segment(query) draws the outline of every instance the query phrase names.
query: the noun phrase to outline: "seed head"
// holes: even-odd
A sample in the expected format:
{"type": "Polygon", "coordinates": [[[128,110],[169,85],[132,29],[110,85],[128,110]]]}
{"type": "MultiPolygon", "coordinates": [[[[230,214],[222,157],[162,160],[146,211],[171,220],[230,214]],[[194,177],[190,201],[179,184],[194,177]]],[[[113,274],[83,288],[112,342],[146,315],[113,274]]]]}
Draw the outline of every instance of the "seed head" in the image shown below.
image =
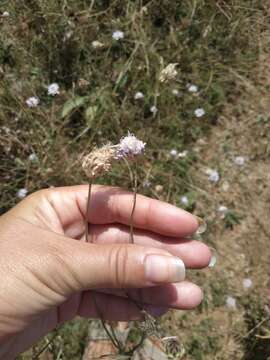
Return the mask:
{"type": "Polygon", "coordinates": [[[116,148],[109,144],[107,145],[102,146],[104,147],[94,149],[94,150],[84,157],[82,161],[82,167],[88,177],[93,178],[97,177],[97,176],[107,172],[111,169],[112,164],[116,157],[116,148]]]}
{"type": "Polygon", "coordinates": [[[178,64],[176,63],[170,63],[172,64],[168,64],[161,72],[159,78],[160,82],[167,82],[176,78],[177,74],[178,74],[176,69],[175,69],[178,64]]]}

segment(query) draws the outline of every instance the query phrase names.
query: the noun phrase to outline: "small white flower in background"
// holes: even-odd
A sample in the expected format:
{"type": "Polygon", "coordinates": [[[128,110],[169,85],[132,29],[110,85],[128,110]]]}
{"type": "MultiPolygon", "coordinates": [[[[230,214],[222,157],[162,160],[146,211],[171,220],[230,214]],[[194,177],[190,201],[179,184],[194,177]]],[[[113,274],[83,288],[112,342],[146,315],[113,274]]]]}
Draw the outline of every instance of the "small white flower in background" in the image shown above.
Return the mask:
{"type": "Polygon", "coordinates": [[[2,13],[2,17],[9,17],[10,15],[11,14],[7,11],[5,11],[2,13]]]}
{"type": "Polygon", "coordinates": [[[172,157],[176,157],[178,154],[177,150],[176,149],[172,149],[170,152],[170,154],[172,157]]]}
{"type": "Polygon", "coordinates": [[[144,94],[141,92],[136,92],[134,96],[135,101],[136,100],[139,100],[144,98],[144,94]]]}
{"type": "Polygon", "coordinates": [[[23,188],[19,190],[18,189],[17,196],[20,200],[21,199],[25,198],[28,192],[28,190],[24,188],[23,188]]]}
{"type": "Polygon", "coordinates": [[[191,84],[191,86],[189,83],[188,87],[187,87],[189,92],[193,93],[197,93],[198,91],[198,86],[194,85],[191,84]]]}
{"type": "Polygon", "coordinates": [[[155,116],[157,114],[158,110],[156,106],[154,104],[152,107],[151,105],[150,112],[155,116]]]}
{"type": "Polygon", "coordinates": [[[64,36],[64,41],[68,40],[73,36],[74,32],[71,30],[70,30],[66,32],[64,36]]]}
{"type": "Polygon", "coordinates": [[[217,262],[217,258],[216,255],[213,254],[211,257],[210,263],[209,263],[208,267],[210,268],[214,268],[217,262]]]}
{"type": "Polygon", "coordinates": [[[145,182],[144,180],[142,184],[144,188],[149,188],[151,186],[151,182],[149,180],[145,180],[145,182]]]}
{"type": "Polygon", "coordinates": [[[182,151],[184,152],[179,152],[178,154],[178,158],[184,158],[188,155],[188,151],[186,150],[182,151]]]}
{"type": "Polygon", "coordinates": [[[243,279],[243,285],[244,289],[248,289],[252,287],[252,283],[253,284],[251,279],[250,278],[247,278],[243,279]]]}
{"type": "Polygon", "coordinates": [[[174,90],[173,88],[172,93],[174,96],[178,96],[179,94],[179,90],[175,89],[174,90]]]}
{"type": "Polygon", "coordinates": [[[221,204],[218,208],[218,213],[219,213],[221,218],[224,219],[229,210],[228,209],[226,206],[222,205],[221,204]]]}
{"type": "Polygon", "coordinates": [[[57,83],[53,83],[49,85],[48,88],[48,95],[53,96],[60,94],[60,89],[58,84],[57,83]]]}
{"type": "Polygon", "coordinates": [[[204,109],[203,108],[199,108],[195,110],[194,113],[197,118],[199,118],[203,117],[206,113],[204,109]]]}
{"type": "Polygon", "coordinates": [[[230,185],[228,181],[224,181],[221,187],[224,192],[228,192],[230,188],[230,185]]]}
{"type": "Polygon", "coordinates": [[[236,309],[236,299],[234,297],[230,296],[228,296],[226,300],[226,304],[227,308],[234,310],[236,309]]]}
{"type": "Polygon", "coordinates": [[[209,181],[214,182],[212,183],[216,183],[220,180],[220,176],[217,170],[213,169],[208,169],[207,168],[206,173],[208,176],[209,181]]]}
{"type": "Polygon", "coordinates": [[[120,141],[119,145],[117,145],[117,149],[116,158],[119,159],[126,157],[133,157],[141,154],[144,152],[146,144],[140,140],[136,138],[136,136],[130,133],[125,137],[123,137],[120,141]]]}
{"type": "Polygon", "coordinates": [[[92,42],[92,47],[95,49],[100,49],[104,47],[104,44],[99,41],[96,40],[92,42]]]}
{"type": "Polygon", "coordinates": [[[26,102],[26,103],[29,108],[33,108],[38,106],[40,102],[39,98],[37,97],[31,97],[27,99],[26,102]]]}
{"type": "Polygon", "coordinates": [[[114,40],[118,41],[124,38],[124,32],[119,30],[117,30],[113,32],[112,36],[114,40]]]}
{"type": "Polygon", "coordinates": [[[162,185],[156,185],[155,188],[155,190],[158,194],[163,192],[164,188],[162,185]]]}
{"type": "Polygon", "coordinates": [[[167,82],[175,79],[178,73],[176,69],[176,65],[177,67],[178,63],[170,63],[172,64],[168,64],[161,72],[159,77],[159,81],[162,82],[167,82]]]}
{"type": "Polygon", "coordinates": [[[181,196],[180,199],[180,201],[182,205],[187,206],[189,203],[188,197],[184,195],[185,196],[181,196]]]}
{"type": "Polygon", "coordinates": [[[245,163],[245,158],[241,156],[236,156],[234,159],[234,163],[239,166],[243,166],[245,163]]]}
{"type": "Polygon", "coordinates": [[[38,157],[35,153],[31,153],[33,154],[30,154],[28,158],[29,160],[29,161],[33,162],[37,162],[38,161],[38,157]]]}

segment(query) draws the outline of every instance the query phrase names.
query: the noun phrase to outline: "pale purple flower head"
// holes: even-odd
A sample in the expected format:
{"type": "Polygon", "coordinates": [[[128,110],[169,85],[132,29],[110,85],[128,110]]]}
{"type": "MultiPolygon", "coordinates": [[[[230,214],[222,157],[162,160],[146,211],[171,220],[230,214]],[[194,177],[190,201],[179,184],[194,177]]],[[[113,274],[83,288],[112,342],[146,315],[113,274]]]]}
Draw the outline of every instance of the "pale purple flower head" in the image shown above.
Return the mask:
{"type": "Polygon", "coordinates": [[[227,296],[226,303],[227,308],[234,310],[236,309],[237,305],[236,300],[235,298],[231,296],[227,296]]]}
{"type": "Polygon", "coordinates": [[[38,106],[40,102],[40,101],[38,97],[29,97],[26,101],[26,103],[29,108],[33,108],[38,106]]]}
{"type": "Polygon", "coordinates": [[[119,159],[126,157],[133,157],[141,154],[144,152],[146,144],[140,140],[136,138],[136,136],[130,133],[125,137],[123,137],[118,145],[116,157],[119,159]]]}

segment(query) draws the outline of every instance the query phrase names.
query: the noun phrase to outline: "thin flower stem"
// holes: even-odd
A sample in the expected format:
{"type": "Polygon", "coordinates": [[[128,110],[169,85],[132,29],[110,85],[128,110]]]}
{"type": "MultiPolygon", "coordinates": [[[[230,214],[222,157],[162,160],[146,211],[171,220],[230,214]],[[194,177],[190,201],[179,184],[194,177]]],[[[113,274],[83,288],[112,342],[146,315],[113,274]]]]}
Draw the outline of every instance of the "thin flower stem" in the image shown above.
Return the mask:
{"type": "Polygon", "coordinates": [[[138,183],[137,168],[137,160],[135,163],[134,186],[134,191],[133,202],[133,206],[131,214],[130,223],[130,242],[133,243],[134,243],[134,215],[136,206],[137,196],[138,183]]]}
{"type": "MultiPolygon", "coordinates": [[[[122,347],[120,343],[115,334],[114,329],[110,325],[111,330],[111,334],[108,329],[103,318],[103,317],[102,313],[97,303],[95,294],[93,293],[92,295],[97,313],[102,323],[102,325],[106,333],[115,347],[121,352],[122,351],[122,347]]],[[[85,228],[85,239],[87,243],[89,240],[89,224],[90,206],[92,191],[92,185],[93,181],[91,177],[89,184],[88,192],[86,209],[85,228]]]]}
{"type": "Polygon", "coordinates": [[[87,243],[89,239],[89,221],[90,205],[92,189],[92,178],[89,183],[88,192],[87,202],[86,209],[85,226],[85,239],[87,243]]]}
{"type": "Polygon", "coordinates": [[[135,184],[134,185],[133,191],[134,191],[133,201],[133,205],[130,220],[130,243],[134,243],[134,216],[136,205],[137,196],[138,184],[137,168],[138,169],[137,161],[135,159],[135,171],[133,172],[131,167],[127,159],[125,157],[124,160],[126,164],[129,171],[129,172],[131,183],[135,184]]]}
{"type": "Polygon", "coordinates": [[[41,354],[51,345],[58,335],[57,331],[48,342],[37,354],[32,357],[32,360],[38,360],[41,354]]]}

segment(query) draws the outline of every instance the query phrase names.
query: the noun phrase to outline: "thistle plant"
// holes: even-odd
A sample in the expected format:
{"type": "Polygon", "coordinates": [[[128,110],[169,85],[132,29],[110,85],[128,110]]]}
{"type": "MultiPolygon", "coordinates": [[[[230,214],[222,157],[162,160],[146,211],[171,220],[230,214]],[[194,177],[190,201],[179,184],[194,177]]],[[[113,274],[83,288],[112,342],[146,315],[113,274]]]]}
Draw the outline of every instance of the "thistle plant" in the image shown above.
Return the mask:
{"type": "MultiPolygon", "coordinates": [[[[110,171],[114,162],[123,160],[127,164],[131,179],[134,185],[134,193],[133,204],[130,219],[130,242],[134,244],[133,218],[136,206],[137,188],[137,157],[143,154],[145,149],[146,144],[137,138],[129,132],[128,135],[122,138],[118,145],[107,144],[99,148],[95,148],[82,159],[82,167],[89,180],[89,186],[86,210],[86,218],[85,231],[86,241],[89,241],[89,222],[88,224],[92,185],[94,179],[101,175],[110,171]],[[130,163],[131,162],[135,163],[135,170],[133,173],[130,163]]],[[[120,355],[132,356],[132,355],[143,343],[146,336],[147,330],[142,329],[141,334],[141,338],[138,343],[131,349],[126,349],[124,344],[117,338],[114,328],[110,324],[110,331],[104,321],[102,313],[94,296],[95,306],[105,331],[113,344],[117,349],[120,355]]],[[[149,323],[153,329],[154,327],[154,318],[144,310],[142,306],[136,301],[130,298],[129,294],[126,292],[126,296],[136,305],[143,315],[146,324],[145,329],[149,329],[149,323]]]]}

